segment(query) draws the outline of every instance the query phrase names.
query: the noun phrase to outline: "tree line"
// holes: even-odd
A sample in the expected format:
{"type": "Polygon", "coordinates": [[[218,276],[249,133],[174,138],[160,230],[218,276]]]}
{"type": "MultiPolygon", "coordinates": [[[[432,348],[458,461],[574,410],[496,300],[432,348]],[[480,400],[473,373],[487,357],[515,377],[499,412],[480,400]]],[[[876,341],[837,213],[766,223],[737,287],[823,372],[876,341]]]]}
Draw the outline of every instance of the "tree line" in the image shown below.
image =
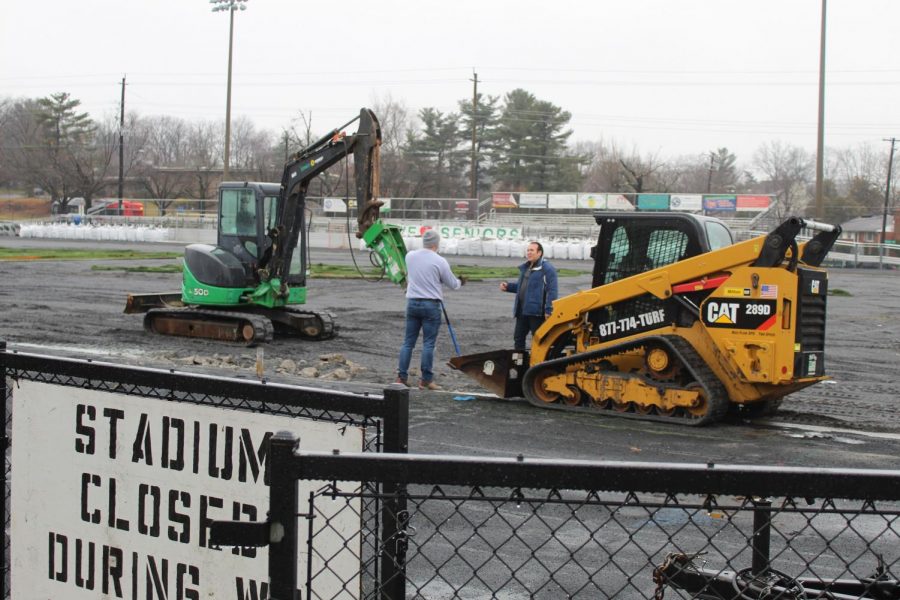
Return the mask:
{"type": "MultiPolygon", "coordinates": [[[[518,88],[502,96],[481,95],[458,101],[456,112],[427,107],[414,112],[390,96],[377,101],[372,108],[381,123],[383,136],[380,185],[383,197],[428,198],[484,196],[492,191],[536,192],[685,193],[752,193],[776,195],[778,217],[804,213],[814,192],[815,156],[800,147],[772,140],[741,162],[726,146],[695,155],[665,157],[604,141],[572,142],[571,113],[525,90],[518,88]]],[[[168,116],[144,116],[126,111],[123,128],[118,119],[96,119],[80,109],[81,101],[63,92],[40,98],[0,98],[0,187],[41,188],[60,208],[76,197],[83,197],[88,208],[94,198],[114,195],[118,184],[120,135],[124,139],[121,169],[129,197],[156,199],[164,213],[167,198],[211,199],[222,173],[224,123],[207,120],[192,121],[168,116]]],[[[886,152],[866,144],[850,148],[828,149],[824,187],[826,219],[839,223],[855,216],[881,213],[887,174],[886,152]]],[[[232,120],[230,170],[234,178],[279,182],[286,157],[324,133],[312,131],[312,115],[301,114],[278,133],[258,129],[247,116],[232,120]]],[[[344,169],[333,169],[318,178],[310,192],[319,195],[341,195],[350,184],[344,169]]]]}

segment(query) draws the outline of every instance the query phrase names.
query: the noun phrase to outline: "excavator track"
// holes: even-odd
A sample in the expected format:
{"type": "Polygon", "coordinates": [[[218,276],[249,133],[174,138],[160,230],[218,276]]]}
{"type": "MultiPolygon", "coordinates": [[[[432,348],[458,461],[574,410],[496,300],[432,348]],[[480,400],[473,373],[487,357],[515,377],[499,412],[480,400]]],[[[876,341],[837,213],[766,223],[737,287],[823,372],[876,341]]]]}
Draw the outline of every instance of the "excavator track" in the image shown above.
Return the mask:
{"type": "Polygon", "coordinates": [[[277,335],[297,337],[308,340],[317,341],[331,339],[336,335],[337,331],[334,315],[328,312],[319,312],[300,310],[292,308],[285,308],[270,312],[265,316],[271,318],[277,335]]]}
{"type": "Polygon", "coordinates": [[[234,342],[241,342],[249,346],[272,341],[274,334],[273,322],[263,316],[245,312],[213,310],[196,308],[178,309],[152,309],[147,312],[144,319],[144,328],[148,331],[161,334],[234,342]]]}
{"type": "Polygon", "coordinates": [[[627,418],[694,426],[704,425],[720,421],[728,413],[729,401],[726,389],[687,341],[676,335],[648,337],[596,351],[552,359],[534,366],[525,373],[522,383],[523,394],[531,404],[544,408],[575,412],[585,412],[627,418]],[[598,378],[604,377],[623,384],[632,383],[655,388],[661,397],[666,393],[699,392],[697,405],[692,407],[681,406],[667,409],[657,406],[644,406],[628,401],[618,403],[607,400],[596,401],[588,392],[575,385],[567,386],[572,396],[568,397],[547,389],[546,382],[576,365],[582,371],[598,378]],[[681,381],[665,381],[652,377],[647,373],[628,373],[601,368],[612,364],[607,359],[622,353],[645,347],[651,344],[656,348],[665,347],[678,362],[678,370],[682,372],[681,381]]]}

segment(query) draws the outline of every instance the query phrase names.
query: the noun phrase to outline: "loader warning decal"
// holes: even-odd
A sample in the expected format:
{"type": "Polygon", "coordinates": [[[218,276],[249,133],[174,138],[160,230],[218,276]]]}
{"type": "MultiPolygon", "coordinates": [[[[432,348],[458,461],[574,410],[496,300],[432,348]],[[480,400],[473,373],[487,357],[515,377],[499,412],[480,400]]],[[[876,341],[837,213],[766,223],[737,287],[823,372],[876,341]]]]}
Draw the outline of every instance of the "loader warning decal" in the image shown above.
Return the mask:
{"type": "Polygon", "coordinates": [[[777,302],[773,300],[766,300],[710,299],[703,305],[702,314],[703,322],[710,327],[725,327],[735,329],[750,329],[764,331],[772,327],[776,318],[777,302]]]}

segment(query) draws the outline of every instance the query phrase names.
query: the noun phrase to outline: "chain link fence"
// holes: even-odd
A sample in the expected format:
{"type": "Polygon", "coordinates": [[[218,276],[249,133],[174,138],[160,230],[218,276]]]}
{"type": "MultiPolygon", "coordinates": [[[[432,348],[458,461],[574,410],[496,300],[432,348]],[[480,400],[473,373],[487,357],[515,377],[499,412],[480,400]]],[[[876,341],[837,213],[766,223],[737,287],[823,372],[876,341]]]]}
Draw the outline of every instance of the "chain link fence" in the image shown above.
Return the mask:
{"type": "MultiPolygon", "coordinates": [[[[282,476],[331,481],[301,503],[297,543],[317,557],[322,568],[308,571],[306,581],[291,581],[288,568],[273,574],[272,599],[417,598],[638,598],[793,599],[900,598],[900,471],[880,471],[643,463],[604,463],[420,456],[341,456],[272,450],[273,467],[282,476]],[[354,510],[362,498],[377,500],[394,511],[392,528],[382,530],[376,545],[383,549],[380,556],[357,556],[352,540],[363,533],[331,526],[335,515],[354,510]],[[329,565],[356,561],[358,572],[340,579],[329,565]],[[381,569],[381,577],[372,576],[376,560],[391,560],[393,569],[381,569]],[[391,491],[373,492],[373,483],[394,486],[391,491]]],[[[290,448],[291,440],[273,438],[272,443],[290,448]]]]}

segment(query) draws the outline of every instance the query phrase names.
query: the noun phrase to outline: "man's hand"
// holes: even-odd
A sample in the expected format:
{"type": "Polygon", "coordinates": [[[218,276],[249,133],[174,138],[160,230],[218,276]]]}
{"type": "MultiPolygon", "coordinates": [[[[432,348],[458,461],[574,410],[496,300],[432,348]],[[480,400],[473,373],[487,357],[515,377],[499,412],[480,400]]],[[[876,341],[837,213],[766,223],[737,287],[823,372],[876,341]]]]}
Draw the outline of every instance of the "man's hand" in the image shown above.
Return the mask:
{"type": "Polygon", "coordinates": [[[500,290],[505,292],[506,290],[507,292],[507,283],[504,281],[499,284],[500,290]]]}
{"type": "Polygon", "coordinates": [[[457,278],[460,280],[461,286],[466,284],[468,280],[468,276],[464,275],[461,275],[457,278]]]}

